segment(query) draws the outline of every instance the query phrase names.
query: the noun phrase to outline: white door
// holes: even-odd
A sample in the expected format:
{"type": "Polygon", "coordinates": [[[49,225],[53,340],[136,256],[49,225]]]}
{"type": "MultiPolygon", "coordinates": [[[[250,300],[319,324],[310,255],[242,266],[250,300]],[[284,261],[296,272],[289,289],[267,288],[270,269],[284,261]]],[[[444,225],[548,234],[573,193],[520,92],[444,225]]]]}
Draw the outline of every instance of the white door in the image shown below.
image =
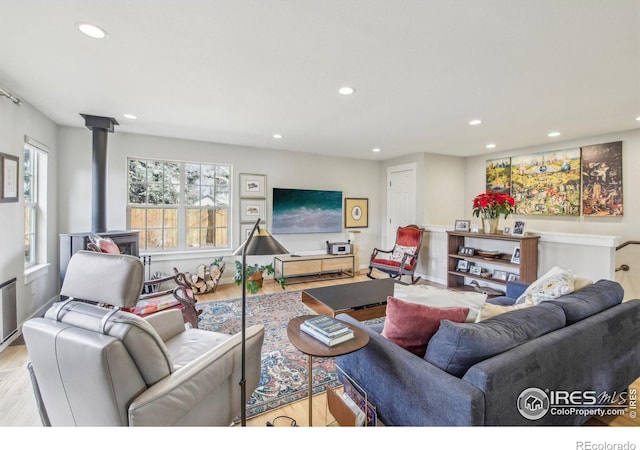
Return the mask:
{"type": "Polygon", "coordinates": [[[398,227],[416,223],[416,197],[415,193],[416,187],[416,163],[387,167],[387,215],[386,224],[387,226],[385,250],[390,250],[394,244],[398,227]]]}

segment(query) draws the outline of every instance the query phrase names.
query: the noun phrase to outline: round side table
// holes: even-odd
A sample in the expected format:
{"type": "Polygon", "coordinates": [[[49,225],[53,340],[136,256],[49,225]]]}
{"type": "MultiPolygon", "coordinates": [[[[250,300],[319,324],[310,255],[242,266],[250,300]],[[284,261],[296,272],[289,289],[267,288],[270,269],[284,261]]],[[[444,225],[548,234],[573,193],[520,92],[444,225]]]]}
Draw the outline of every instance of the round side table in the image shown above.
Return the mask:
{"type": "Polygon", "coordinates": [[[291,319],[287,327],[287,335],[292,344],[300,351],[308,356],[309,410],[309,426],[313,425],[312,419],[313,379],[312,373],[313,361],[313,357],[335,357],[343,355],[359,350],[368,344],[369,340],[369,336],[366,332],[355,326],[345,323],[350,328],[354,331],[354,338],[348,341],[330,347],[326,345],[309,335],[300,330],[300,325],[306,320],[317,315],[303,315],[291,319]]]}

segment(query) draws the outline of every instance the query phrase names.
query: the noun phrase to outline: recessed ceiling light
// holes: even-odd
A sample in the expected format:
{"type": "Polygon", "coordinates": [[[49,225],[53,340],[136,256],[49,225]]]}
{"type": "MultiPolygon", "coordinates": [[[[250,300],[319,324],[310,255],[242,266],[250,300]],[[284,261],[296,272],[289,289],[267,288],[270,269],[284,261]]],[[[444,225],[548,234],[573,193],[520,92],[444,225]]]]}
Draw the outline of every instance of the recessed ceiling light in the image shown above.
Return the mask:
{"type": "Polygon", "coordinates": [[[381,149],[379,148],[374,148],[373,147],[372,152],[376,153],[381,151],[381,149]]]}
{"type": "Polygon", "coordinates": [[[355,89],[351,87],[345,86],[343,87],[342,87],[337,91],[342,95],[350,95],[354,93],[355,91],[355,89]]]}
{"type": "Polygon", "coordinates": [[[284,137],[280,134],[276,134],[278,133],[272,135],[274,136],[271,136],[275,139],[281,139],[284,137]]]}
{"type": "Polygon", "coordinates": [[[639,117],[635,117],[637,118],[634,120],[639,121],[640,121],[640,116],[637,116],[639,117]]]}
{"type": "Polygon", "coordinates": [[[85,23],[80,23],[76,25],[80,31],[84,34],[90,37],[97,39],[105,39],[108,35],[106,31],[101,28],[91,24],[85,23]]]}
{"type": "Polygon", "coordinates": [[[551,137],[555,137],[560,136],[560,132],[551,132],[546,136],[551,137]]]}
{"type": "Polygon", "coordinates": [[[136,118],[138,117],[132,114],[127,114],[129,113],[125,114],[122,116],[128,119],[134,120],[138,119],[136,118]]]}
{"type": "Polygon", "coordinates": [[[482,123],[482,121],[478,119],[474,119],[469,122],[469,125],[478,125],[482,123]]]}
{"type": "Polygon", "coordinates": [[[488,149],[492,149],[496,147],[496,144],[487,144],[486,147],[488,149]]]}

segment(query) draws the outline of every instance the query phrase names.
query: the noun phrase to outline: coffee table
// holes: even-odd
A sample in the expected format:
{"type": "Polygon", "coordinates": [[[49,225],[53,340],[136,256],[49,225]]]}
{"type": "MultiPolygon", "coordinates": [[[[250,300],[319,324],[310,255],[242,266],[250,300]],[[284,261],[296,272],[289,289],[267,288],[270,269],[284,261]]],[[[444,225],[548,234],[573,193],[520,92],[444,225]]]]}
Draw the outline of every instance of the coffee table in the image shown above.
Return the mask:
{"type": "Polygon", "coordinates": [[[308,356],[308,386],[309,392],[308,403],[309,427],[313,426],[312,405],[313,394],[312,390],[313,386],[313,356],[326,358],[344,355],[359,350],[369,343],[369,335],[363,330],[350,324],[346,324],[354,331],[354,338],[350,340],[331,347],[328,346],[300,330],[300,326],[305,320],[317,316],[311,315],[305,315],[293,318],[288,324],[287,329],[287,335],[292,344],[300,351],[308,356]]]}
{"type": "Polygon", "coordinates": [[[351,283],[302,290],[302,302],[317,313],[334,317],[338,314],[345,313],[360,321],[386,316],[386,309],[387,297],[394,294],[394,288],[396,284],[405,284],[389,278],[351,283]]]}

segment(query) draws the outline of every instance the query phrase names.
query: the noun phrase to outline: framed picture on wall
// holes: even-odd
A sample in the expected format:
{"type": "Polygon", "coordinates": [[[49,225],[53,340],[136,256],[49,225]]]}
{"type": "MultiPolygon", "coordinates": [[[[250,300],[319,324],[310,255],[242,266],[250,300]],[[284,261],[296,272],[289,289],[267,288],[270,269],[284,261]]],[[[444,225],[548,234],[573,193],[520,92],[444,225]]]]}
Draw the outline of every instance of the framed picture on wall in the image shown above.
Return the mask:
{"type": "Polygon", "coordinates": [[[255,225],[255,222],[250,222],[248,223],[241,223],[240,226],[240,236],[239,238],[241,243],[245,241],[249,236],[252,230],[255,225]]]}
{"type": "Polygon", "coordinates": [[[240,198],[266,198],[266,175],[239,173],[240,185],[240,198]]]}
{"type": "Polygon", "coordinates": [[[259,217],[262,222],[266,222],[266,200],[240,199],[240,220],[244,222],[252,221],[255,222],[259,217]]]}
{"type": "Polygon", "coordinates": [[[345,206],[344,210],[345,224],[345,228],[364,228],[368,227],[368,198],[345,198],[345,206]]]}
{"type": "Polygon", "coordinates": [[[15,156],[6,154],[0,153],[0,202],[18,202],[19,162],[19,158],[15,156]]]}

